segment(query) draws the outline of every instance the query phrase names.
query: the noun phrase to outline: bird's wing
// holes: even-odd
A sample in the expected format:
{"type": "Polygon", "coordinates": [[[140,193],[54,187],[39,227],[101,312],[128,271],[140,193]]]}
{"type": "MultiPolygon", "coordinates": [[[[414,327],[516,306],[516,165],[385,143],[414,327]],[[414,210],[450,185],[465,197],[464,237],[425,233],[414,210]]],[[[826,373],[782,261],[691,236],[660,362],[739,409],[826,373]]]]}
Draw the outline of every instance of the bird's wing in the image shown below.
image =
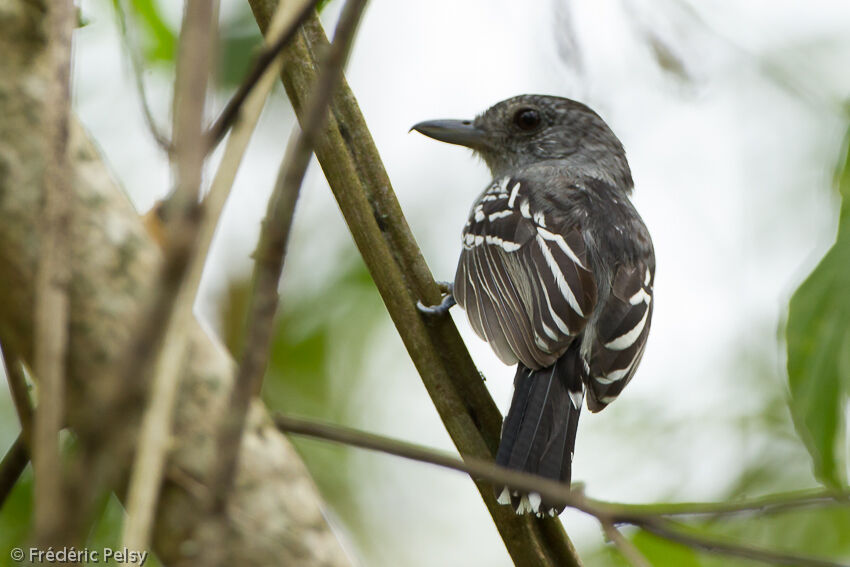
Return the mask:
{"type": "Polygon", "coordinates": [[[596,283],[590,268],[582,235],[574,211],[559,210],[557,215],[547,209],[544,201],[534,198],[535,192],[529,180],[508,177],[497,181],[483,193],[473,208],[463,234],[463,247],[454,284],[455,299],[465,310],[476,333],[488,342],[505,363],[512,364],[518,360],[529,368],[538,369],[553,364],[585,326],[596,303],[596,283]]]}
{"type": "Polygon", "coordinates": [[[617,266],[613,274],[610,293],[606,299],[593,328],[587,331],[582,350],[582,357],[585,368],[585,380],[588,386],[587,403],[590,410],[594,412],[599,411],[616,398],[635,373],[644,351],[651,324],[654,271],[654,257],[650,247],[643,256],[617,266]]]}

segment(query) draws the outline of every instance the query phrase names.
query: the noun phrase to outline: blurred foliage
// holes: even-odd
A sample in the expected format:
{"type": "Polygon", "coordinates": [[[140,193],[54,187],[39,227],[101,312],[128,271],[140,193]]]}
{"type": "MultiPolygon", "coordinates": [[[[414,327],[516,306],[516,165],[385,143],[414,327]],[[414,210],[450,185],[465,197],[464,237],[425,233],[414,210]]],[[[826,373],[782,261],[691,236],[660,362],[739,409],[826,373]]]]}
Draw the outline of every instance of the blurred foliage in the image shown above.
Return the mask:
{"type": "MultiPolygon", "coordinates": [[[[220,22],[220,34],[218,44],[218,67],[216,75],[220,87],[232,88],[238,85],[249,69],[255,56],[262,44],[262,37],[250,10],[249,4],[245,1],[235,12],[220,22]]],[[[158,0],[130,0],[130,6],[134,16],[132,20],[140,30],[144,59],[151,65],[162,64],[173,66],[176,61],[178,30],[171,28],[162,14],[158,0]]],[[[120,0],[113,0],[116,10],[121,9],[120,0]]]]}
{"type": "MultiPolygon", "coordinates": [[[[218,44],[218,69],[215,77],[220,88],[231,89],[239,85],[251,67],[256,56],[262,47],[263,39],[247,1],[238,5],[237,9],[223,18],[220,22],[218,44]]],[[[157,0],[130,0],[129,5],[140,33],[144,58],[150,64],[175,65],[179,30],[173,29],[162,15],[160,4],[157,0]]],[[[319,13],[329,4],[331,0],[321,0],[317,6],[319,13]]],[[[116,10],[121,9],[121,0],[112,0],[116,10]]]]}
{"type": "MultiPolygon", "coordinates": [[[[86,544],[88,549],[101,551],[106,548],[117,550],[122,549],[121,534],[123,529],[124,509],[115,494],[108,494],[102,498],[98,510],[98,517],[89,534],[86,544]]],[[[149,554],[145,562],[145,567],[162,567],[154,554],[149,554]]],[[[99,563],[91,563],[91,565],[103,565],[102,555],[99,563]]]]}
{"type": "MultiPolygon", "coordinates": [[[[845,560],[850,558],[850,509],[844,505],[835,507],[791,511],[769,515],[748,515],[732,516],[683,524],[683,530],[690,534],[741,545],[774,551],[809,555],[818,558],[845,560]]],[[[629,538],[654,567],[751,567],[764,564],[706,551],[696,551],[679,543],[675,543],[641,530],[636,530],[629,538]]],[[[583,556],[586,565],[630,566],[611,544],[583,556]]]]}
{"type": "MultiPolygon", "coordinates": [[[[171,63],[175,61],[177,45],[177,34],[166,22],[160,13],[160,9],[156,0],[130,0],[130,6],[142,32],[144,55],[147,61],[151,63],[171,63]]],[[[122,9],[121,0],[113,0],[116,11],[122,9]]]]}
{"type": "MultiPolygon", "coordinates": [[[[687,547],[669,542],[650,533],[638,530],[629,538],[635,546],[654,567],[699,567],[703,565],[699,560],[697,553],[687,547]]],[[[613,545],[609,545],[590,555],[583,555],[582,558],[586,565],[606,565],[620,567],[632,567],[629,563],[623,558],[613,545]]],[[[628,529],[624,530],[624,535],[628,535],[628,529]]]]}
{"type": "Polygon", "coordinates": [[[653,565],[668,565],[680,567],[693,567],[701,565],[696,552],[689,548],[681,545],[671,543],[666,540],[647,532],[639,531],[631,538],[634,544],[642,554],[650,560],[653,565]]]}
{"type": "Polygon", "coordinates": [[[9,495],[0,512],[0,554],[0,558],[5,561],[11,548],[22,545],[27,541],[33,514],[32,498],[33,490],[33,479],[31,466],[28,466],[9,495]]]}
{"type": "MultiPolygon", "coordinates": [[[[252,66],[256,56],[262,48],[263,40],[247,1],[240,4],[236,12],[220,22],[218,69],[217,79],[221,88],[234,88],[239,85],[252,66]]],[[[317,10],[321,13],[331,0],[321,0],[317,5],[317,10]]]]}
{"type": "Polygon", "coordinates": [[[819,480],[830,486],[842,486],[845,482],[845,466],[840,448],[844,440],[844,417],[850,386],[850,131],[843,147],[843,158],[837,172],[836,179],[842,200],[837,240],[812,273],[795,292],[791,300],[787,328],[788,372],[791,397],[790,404],[797,427],[812,456],[815,473],[819,480]]]}
{"type": "MultiPolygon", "coordinates": [[[[27,546],[33,513],[33,478],[31,465],[24,472],[7,499],[0,513],[0,564],[6,565],[9,550],[15,547],[23,547],[27,546]]],[[[124,508],[113,494],[100,499],[96,509],[96,519],[83,547],[101,553],[101,563],[89,563],[85,565],[94,565],[103,564],[102,553],[103,548],[121,549],[121,534],[123,527],[124,508]]],[[[145,562],[145,567],[161,567],[161,563],[152,554],[145,562]]]]}
{"type": "Polygon", "coordinates": [[[218,68],[217,79],[221,88],[235,88],[251,68],[255,58],[261,49],[263,40],[258,27],[249,8],[249,4],[245,1],[234,15],[221,22],[218,49],[218,68]]]}
{"type": "MultiPolygon", "coordinates": [[[[353,400],[372,339],[380,323],[388,319],[379,295],[359,255],[355,254],[338,259],[338,272],[321,285],[305,291],[297,290],[282,294],[269,366],[264,381],[262,395],[271,411],[280,411],[343,424],[350,423],[353,400]]],[[[353,449],[343,446],[293,437],[292,441],[311,473],[325,500],[356,536],[366,536],[357,532],[362,525],[353,498],[357,488],[348,473],[353,449]]],[[[221,334],[232,353],[240,352],[242,346],[239,341],[244,332],[250,289],[250,281],[232,281],[220,305],[221,334]]]]}

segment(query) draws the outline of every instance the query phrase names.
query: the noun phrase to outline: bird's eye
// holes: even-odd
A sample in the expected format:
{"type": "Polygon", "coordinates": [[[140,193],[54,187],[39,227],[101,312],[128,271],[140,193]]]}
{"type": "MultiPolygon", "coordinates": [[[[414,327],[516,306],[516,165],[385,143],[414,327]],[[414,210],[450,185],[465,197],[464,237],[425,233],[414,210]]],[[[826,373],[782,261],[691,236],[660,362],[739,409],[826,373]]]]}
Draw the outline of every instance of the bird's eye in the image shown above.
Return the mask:
{"type": "Polygon", "coordinates": [[[541,119],[539,112],[537,110],[530,108],[524,108],[515,112],[513,120],[515,125],[520,129],[526,131],[530,131],[535,129],[540,125],[541,119]]]}

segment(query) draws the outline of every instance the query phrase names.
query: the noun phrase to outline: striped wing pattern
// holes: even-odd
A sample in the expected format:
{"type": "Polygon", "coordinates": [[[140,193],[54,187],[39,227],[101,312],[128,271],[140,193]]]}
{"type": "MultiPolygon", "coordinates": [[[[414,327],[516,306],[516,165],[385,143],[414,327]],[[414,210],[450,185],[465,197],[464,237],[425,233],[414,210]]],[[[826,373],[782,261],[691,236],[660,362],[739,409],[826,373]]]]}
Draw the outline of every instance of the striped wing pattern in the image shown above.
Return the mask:
{"type": "Polygon", "coordinates": [[[587,260],[584,241],[577,226],[558,226],[532,203],[532,194],[523,188],[524,181],[504,177],[489,187],[475,204],[463,232],[463,248],[454,285],[455,299],[465,310],[476,333],[491,344],[498,356],[508,365],[519,361],[532,370],[547,367],[556,361],[585,326],[596,304],[596,284],[587,260]]]}
{"type": "MultiPolygon", "coordinates": [[[[597,304],[597,285],[578,221],[581,215],[561,210],[559,215],[545,211],[545,204],[535,200],[527,180],[507,177],[496,181],[481,195],[475,204],[463,232],[463,247],[454,284],[454,297],[466,312],[474,331],[490,345],[505,364],[520,362],[534,371],[554,364],[575,339],[580,341],[581,375],[571,378],[588,386],[587,403],[591,411],[600,411],[619,394],[634,374],[645,349],[651,319],[654,264],[650,246],[647,256],[629,262],[619,261],[611,278],[610,292],[597,304]]],[[[584,392],[571,392],[574,407],[580,407],[584,392]]]]}
{"type": "Polygon", "coordinates": [[[587,399],[588,408],[594,412],[600,411],[617,397],[635,373],[644,352],[651,322],[654,266],[639,261],[636,265],[620,265],[614,274],[611,292],[600,312],[593,335],[586,338],[582,345],[582,357],[589,380],[587,380],[589,388],[587,399]]]}

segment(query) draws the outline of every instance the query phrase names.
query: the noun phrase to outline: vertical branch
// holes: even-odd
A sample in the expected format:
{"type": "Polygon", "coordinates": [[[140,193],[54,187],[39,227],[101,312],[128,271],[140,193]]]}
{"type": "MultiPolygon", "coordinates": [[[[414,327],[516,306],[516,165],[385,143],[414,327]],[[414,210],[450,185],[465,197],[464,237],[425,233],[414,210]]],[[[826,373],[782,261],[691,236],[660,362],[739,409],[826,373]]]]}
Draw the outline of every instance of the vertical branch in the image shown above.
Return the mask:
{"type": "Polygon", "coordinates": [[[32,434],[35,477],[34,515],[36,541],[45,544],[55,543],[61,536],[66,515],[59,441],[59,434],[64,418],[64,385],[68,338],[70,259],[70,226],[72,201],[68,152],[70,100],[71,37],[75,25],[76,11],[72,0],[56,0],[47,4],[48,60],[50,71],[49,100],[44,117],[48,142],[48,155],[45,160],[39,258],[36,281],[34,344],[34,370],[39,379],[39,399],[32,434]]]}
{"type": "Polygon", "coordinates": [[[228,101],[221,113],[208,130],[207,136],[210,149],[215,147],[224,137],[229,129],[238,118],[243,105],[254,90],[257,84],[267,76],[269,67],[275,62],[280,61],[280,54],[284,47],[291,41],[298,29],[310,16],[320,0],[300,0],[300,3],[292,2],[278,3],[267,34],[265,43],[266,47],[257,57],[247,75],[234,94],[228,101]],[[284,29],[279,34],[276,30],[275,20],[280,12],[284,12],[287,23],[284,29]]]}
{"type": "Polygon", "coordinates": [[[327,106],[334,90],[339,83],[366,0],[348,0],[343,8],[333,42],[322,70],[312,90],[301,132],[296,133],[287,149],[275,187],[269,202],[257,249],[253,289],[244,351],[230,399],[230,415],[225,419],[217,441],[217,464],[211,486],[213,516],[220,515],[224,511],[236,471],[242,433],[251,398],[257,393],[266,369],[278,300],[278,289],[292,217],[299,190],[311,155],[315,139],[327,118],[327,106]]]}
{"type": "Polygon", "coordinates": [[[174,122],[173,127],[176,188],[167,205],[166,270],[163,280],[170,292],[159,297],[165,324],[162,329],[148,328],[161,336],[149,335],[154,355],[154,378],[148,409],[143,417],[139,442],[128,492],[128,517],[122,536],[123,543],[130,549],[148,549],[171,430],[171,424],[189,328],[193,319],[194,288],[186,284],[187,264],[193,266],[196,273],[202,272],[203,260],[194,253],[201,217],[198,205],[206,148],[203,136],[204,112],[216,26],[217,0],[187,0],[181,30],[173,104],[174,122]]]}
{"type": "MultiPolygon", "coordinates": [[[[206,146],[202,141],[203,123],[207,84],[210,73],[211,54],[214,43],[212,31],[214,27],[213,16],[216,12],[214,0],[187,0],[180,37],[173,105],[174,122],[173,127],[173,139],[175,154],[176,191],[168,204],[177,215],[196,204],[200,191],[203,163],[206,156],[206,146]]],[[[167,219],[175,218],[166,214],[167,219]]]]}

